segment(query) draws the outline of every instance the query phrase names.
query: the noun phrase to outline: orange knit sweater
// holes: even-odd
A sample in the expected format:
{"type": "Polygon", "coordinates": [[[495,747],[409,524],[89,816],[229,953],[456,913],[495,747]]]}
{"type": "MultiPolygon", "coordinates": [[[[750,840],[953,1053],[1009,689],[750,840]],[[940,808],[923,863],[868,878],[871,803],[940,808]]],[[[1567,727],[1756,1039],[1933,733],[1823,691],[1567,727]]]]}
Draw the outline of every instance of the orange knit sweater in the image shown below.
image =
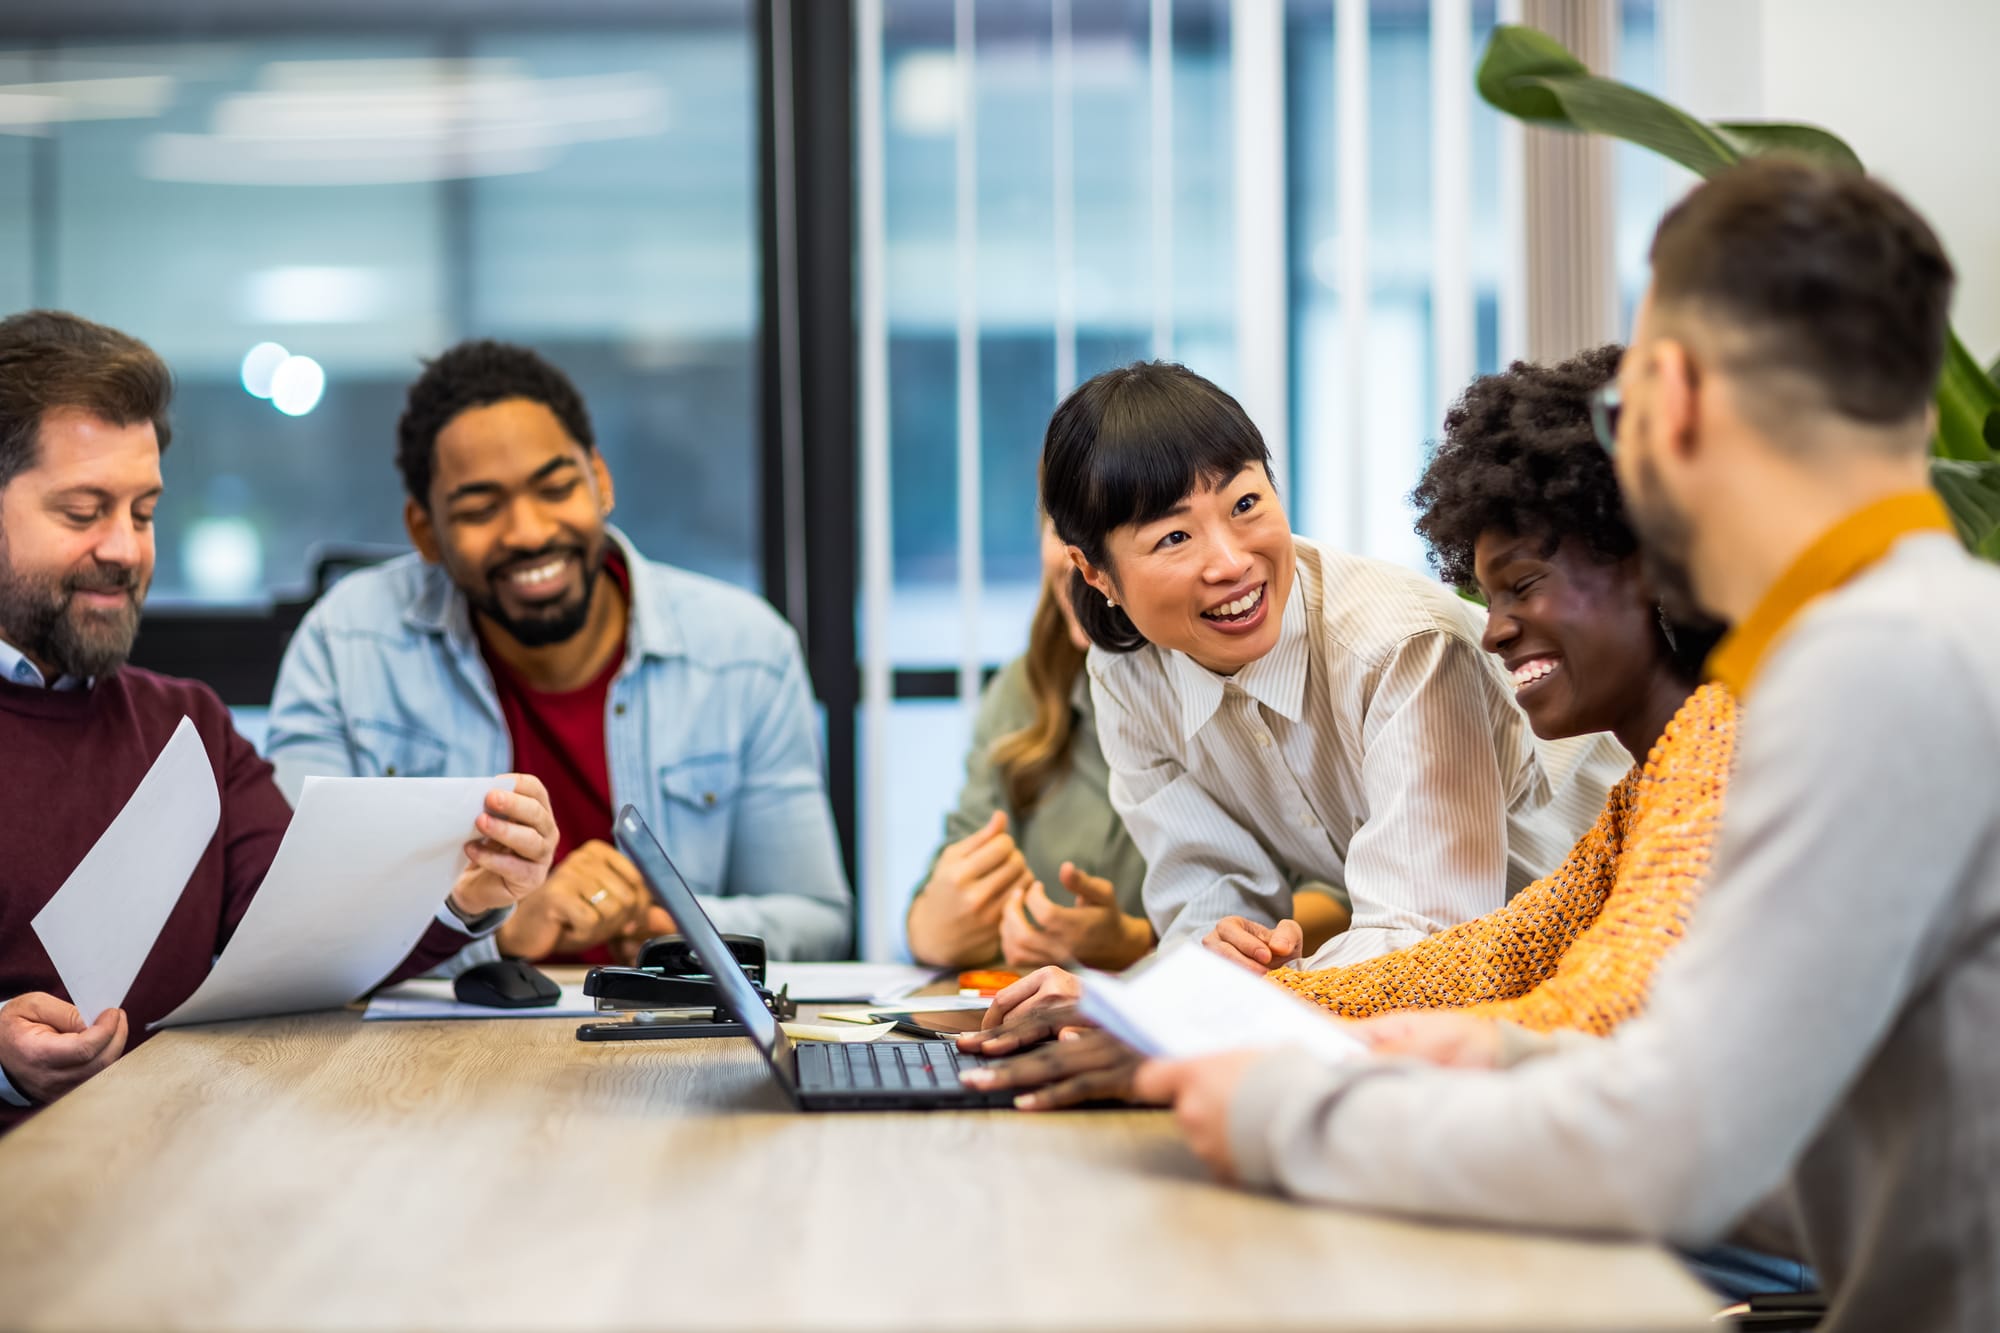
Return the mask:
{"type": "Polygon", "coordinates": [[[1271,978],[1347,1018],[1417,1008],[1459,1008],[1540,1031],[1574,1029],[1601,1035],[1641,1011],[1658,961],[1679,941],[1706,875],[1733,759],[1738,710],[1727,689],[1710,683],[1696,690],[1680,708],[1642,766],[1636,766],[1611,792],[1601,816],[1555,873],[1528,886],[1500,910],[1442,931],[1416,945],[1358,965],[1305,972],[1281,968],[1271,978]]]}

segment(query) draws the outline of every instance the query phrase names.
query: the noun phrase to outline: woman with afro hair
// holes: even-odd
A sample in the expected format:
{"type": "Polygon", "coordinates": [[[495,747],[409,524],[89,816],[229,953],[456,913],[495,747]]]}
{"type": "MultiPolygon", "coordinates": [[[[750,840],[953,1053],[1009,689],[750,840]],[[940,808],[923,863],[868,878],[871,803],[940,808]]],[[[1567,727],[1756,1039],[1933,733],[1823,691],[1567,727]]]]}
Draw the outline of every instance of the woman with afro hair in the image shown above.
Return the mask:
{"type": "MultiPolygon", "coordinates": [[[[1679,939],[1702,887],[1727,787],[1736,731],[1736,705],[1721,685],[1699,685],[1701,667],[1720,627],[1670,618],[1649,588],[1609,458],[1594,435],[1588,396],[1614,377],[1621,349],[1607,345],[1549,367],[1522,363],[1475,381],[1446,416],[1443,439],[1413,496],[1434,564],[1446,582],[1481,593],[1489,609],[1483,646],[1502,660],[1536,735],[1551,739],[1608,730],[1636,761],[1563,865],[1491,914],[1437,933],[1417,945],[1356,965],[1311,972],[1276,970],[1273,979],[1343,1016],[1359,1018],[1401,1010],[1450,1008],[1534,1031],[1575,1030],[1601,1035],[1641,1010],[1657,963],[1679,939]]],[[[1442,1031],[1449,1039],[1478,1044],[1505,1040],[1504,1026],[1468,1024],[1442,1031]]],[[[1377,1039],[1400,1045],[1394,1025],[1384,1025],[1377,1039]]]]}

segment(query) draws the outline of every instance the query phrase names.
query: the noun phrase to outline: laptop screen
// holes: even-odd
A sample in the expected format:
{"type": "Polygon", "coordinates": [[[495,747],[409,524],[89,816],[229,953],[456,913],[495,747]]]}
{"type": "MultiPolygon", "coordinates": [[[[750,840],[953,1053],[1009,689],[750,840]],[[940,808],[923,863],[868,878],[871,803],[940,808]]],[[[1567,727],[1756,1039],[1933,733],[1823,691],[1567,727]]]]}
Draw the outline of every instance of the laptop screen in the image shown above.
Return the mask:
{"type": "Polygon", "coordinates": [[[761,998],[692,892],[637,811],[630,804],[621,809],[615,830],[616,841],[636,865],[671,916],[703,969],[714,980],[723,1008],[744,1025],[790,1094],[796,1087],[795,1053],[791,1041],[761,998]]]}

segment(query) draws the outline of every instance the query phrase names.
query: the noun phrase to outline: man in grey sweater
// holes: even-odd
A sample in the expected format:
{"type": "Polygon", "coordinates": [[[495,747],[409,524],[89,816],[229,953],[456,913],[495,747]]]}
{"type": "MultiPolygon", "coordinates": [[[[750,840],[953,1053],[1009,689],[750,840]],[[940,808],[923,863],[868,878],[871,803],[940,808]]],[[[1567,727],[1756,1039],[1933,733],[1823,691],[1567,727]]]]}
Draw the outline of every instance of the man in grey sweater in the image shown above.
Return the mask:
{"type": "Polygon", "coordinates": [[[1173,1100],[1192,1145],[1226,1175],[1309,1199],[1443,1217],[1624,1232],[1698,1245],[1714,1242],[1775,1193],[1832,1296],[1825,1331],[2000,1329],[2000,654],[2000,572],[1966,555],[1926,478],[1929,396],[1942,363],[1952,272],[1931,229],[1881,184],[1795,162],[1746,164],[1698,188],[1662,222],[1654,244],[1654,279],[1601,424],[1658,581],[1737,626],[1709,666],[1745,703],[1737,763],[1708,890],[1680,947],[1662,964],[1648,1012],[1605,1039],[1546,1039],[1453,1015],[1391,1016],[1397,1044],[1467,1068],[1377,1059],[1325,1067],[1298,1053],[1230,1055],[1142,1069],[1139,1095],[1173,1100]]]}

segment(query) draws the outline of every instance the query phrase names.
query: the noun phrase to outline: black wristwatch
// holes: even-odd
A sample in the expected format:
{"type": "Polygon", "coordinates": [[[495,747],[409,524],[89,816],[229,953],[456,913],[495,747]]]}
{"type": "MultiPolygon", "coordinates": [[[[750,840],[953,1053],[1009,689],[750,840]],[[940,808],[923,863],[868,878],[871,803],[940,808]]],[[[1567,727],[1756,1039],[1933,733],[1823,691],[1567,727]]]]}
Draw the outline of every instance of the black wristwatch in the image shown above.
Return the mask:
{"type": "Polygon", "coordinates": [[[510,909],[506,906],[497,907],[474,916],[468,916],[448,894],[445,905],[467,933],[477,936],[487,933],[496,927],[510,909]]]}

